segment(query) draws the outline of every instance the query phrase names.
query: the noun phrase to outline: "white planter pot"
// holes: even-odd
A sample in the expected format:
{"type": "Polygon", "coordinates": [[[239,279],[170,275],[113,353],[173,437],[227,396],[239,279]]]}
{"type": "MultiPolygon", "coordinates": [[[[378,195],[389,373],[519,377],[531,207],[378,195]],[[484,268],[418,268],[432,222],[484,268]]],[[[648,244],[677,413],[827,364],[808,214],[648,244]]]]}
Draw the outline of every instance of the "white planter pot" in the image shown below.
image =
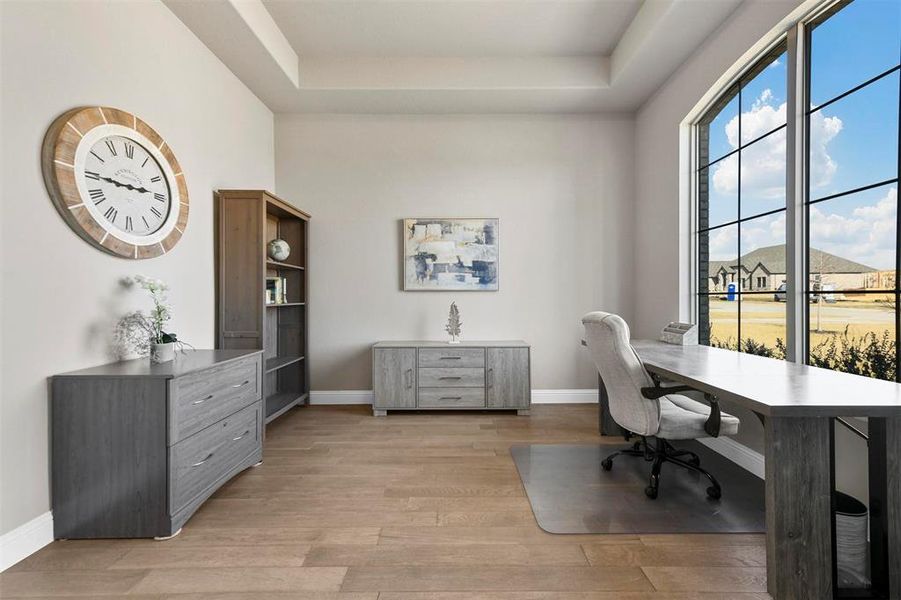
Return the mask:
{"type": "Polygon", "coordinates": [[[172,361],[175,357],[175,345],[174,341],[169,343],[160,343],[162,344],[152,343],[151,346],[150,359],[152,363],[163,363],[172,361]]]}

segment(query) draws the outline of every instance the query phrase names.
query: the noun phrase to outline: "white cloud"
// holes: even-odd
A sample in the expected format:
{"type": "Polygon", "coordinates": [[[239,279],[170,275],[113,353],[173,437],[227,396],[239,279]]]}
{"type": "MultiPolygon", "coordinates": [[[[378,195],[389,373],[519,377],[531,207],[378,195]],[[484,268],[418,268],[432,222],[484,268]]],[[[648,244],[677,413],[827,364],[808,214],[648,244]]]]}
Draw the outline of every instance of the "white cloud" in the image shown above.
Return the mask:
{"type": "MultiPolygon", "coordinates": [[[[756,199],[772,199],[781,197],[785,194],[786,143],[786,131],[782,129],[742,151],[741,167],[742,193],[756,199]]],[[[842,129],[842,121],[837,117],[828,117],[820,110],[811,117],[811,182],[814,187],[822,187],[830,182],[838,167],[828,152],[828,145],[842,129]]],[[[767,88],[752,104],[751,109],[741,115],[742,143],[754,140],[786,122],[786,102],[773,107],[773,92],[767,88]]],[[[715,190],[720,193],[733,195],[737,192],[739,156],[734,154],[714,165],[712,177],[715,190]]],[[[736,115],[725,126],[726,138],[732,150],[738,148],[739,119],[736,115]]]]}
{"type": "Polygon", "coordinates": [[[811,245],[820,250],[879,269],[890,269],[894,267],[895,255],[895,228],[897,209],[897,188],[893,187],[880,199],[873,204],[859,207],[852,210],[850,216],[846,216],[829,212],[828,206],[833,201],[826,201],[824,210],[823,204],[815,204],[810,206],[811,245]]]}
{"type": "Polygon", "coordinates": [[[737,243],[737,228],[733,226],[718,229],[711,232],[709,240],[709,251],[710,259],[718,261],[733,260],[736,258],[737,243]]]}

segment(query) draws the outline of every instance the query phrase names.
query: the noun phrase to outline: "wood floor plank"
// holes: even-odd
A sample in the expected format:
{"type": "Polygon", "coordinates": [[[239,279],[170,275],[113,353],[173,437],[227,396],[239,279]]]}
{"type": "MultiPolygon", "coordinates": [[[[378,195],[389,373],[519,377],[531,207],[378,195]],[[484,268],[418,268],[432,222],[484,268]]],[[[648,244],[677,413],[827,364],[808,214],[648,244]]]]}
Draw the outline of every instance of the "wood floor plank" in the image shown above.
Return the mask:
{"type": "Polygon", "coordinates": [[[373,546],[349,545],[313,546],[306,556],[306,566],[389,566],[404,565],[408,566],[449,565],[518,565],[559,565],[584,566],[589,564],[579,544],[528,545],[518,544],[500,545],[472,544],[468,545],[425,545],[407,546],[393,545],[373,546]]]}
{"type": "Polygon", "coordinates": [[[339,591],[347,570],[343,567],[249,568],[168,569],[152,569],[131,589],[135,593],[164,593],[168,594],[230,592],[234,591],[263,592],[281,591],[285,592],[300,591],[339,591]]]}
{"type": "Polygon", "coordinates": [[[605,566],[659,566],[668,567],[707,566],[766,567],[765,545],[719,545],[715,547],[694,544],[674,545],[676,544],[650,546],[642,543],[637,545],[586,544],[582,546],[591,565],[605,566]]]}
{"type": "Polygon", "coordinates": [[[217,529],[196,527],[190,524],[176,537],[166,541],[166,545],[214,546],[253,545],[253,546],[307,544],[375,544],[379,542],[380,527],[334,527],[330,528],[310,527],[280,527],[271,529],[238,527],[217,529]]]}
{"type": "Polygon", "coordinates": [[[170,546],[166,544],[154,544],[131,549],[108,567],[112,569],[191,569],[229,567],[298,567],[304,565],[304,559],[311,546],[307,545],[251,546],[224,546],[220,545],[196,547],[186,546],[170,546]]]}
{"type": "Polygon", "coordinates": [[[40,596],[84,596],[123,595],[129,593],[148,575],[148,571],[140,570],[119,571],[101,570],[58,570],[56,571],[33,571],[5,572],[0,575],[0,598],[22,598],[40,596]]]}
{"type": "Polygon", "coordinates": [[[630,543],[641,544],[639,536],[619,535],[555,535],[544,532],[536,526],[529,527],[496,527],[492,528],[478,527],[386,527],[382,529],[378,544],[532,544],[610,543],[615,544],[630,543]]]}
{"type": "Polygon", "coordinates": [[[382,592],[379,596],[379,600],[772,600],[768,594],[745,593],[695,593],[625,592],[617,591],[615,592],[382,592]]]}
{"type": "Polygon", "coordinates": [[[653,590],[651,584],[640,568],[625,567],[612,569],[593,567],[508,566],[504,567],[445,566],[435,567],[391,566],[387,567],[350,567],[342,587],[344,591],[589,591],[632,591],[653,590]]]}
{"type": "Polygon", "coordinates": [[[696,591],[719,592],[766,592],[766,567],[721,567],[713,566],[691,567],[650,567],[641,567],[656,589],[662,591],[696,591]]]}

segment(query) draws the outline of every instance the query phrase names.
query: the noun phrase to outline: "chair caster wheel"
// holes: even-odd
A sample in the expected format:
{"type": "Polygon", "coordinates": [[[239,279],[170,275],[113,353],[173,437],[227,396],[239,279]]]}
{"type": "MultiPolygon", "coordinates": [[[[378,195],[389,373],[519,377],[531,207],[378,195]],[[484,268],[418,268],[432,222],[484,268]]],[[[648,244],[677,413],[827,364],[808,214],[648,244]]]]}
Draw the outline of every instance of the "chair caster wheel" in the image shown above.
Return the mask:
{"type": "Polygon", "coordinates": [[[654,487],[648,485],[645,489],[645,493],[648,498],[652,499],[656,499],[658,496],[658,489],[654,487]]]}
{"type": "Polygon", "coordinates": [[[612,459],[609,458],[602,460],[601,465],[604,471],[609,471],[612,469],[613,463],[612,459]]]}
{"type": "Polygon", "coordinates": [[[721,489],[712,486],[707,488],[707,493],[708,497],[714,500],[720,499],[722,495],[721,489]]]}

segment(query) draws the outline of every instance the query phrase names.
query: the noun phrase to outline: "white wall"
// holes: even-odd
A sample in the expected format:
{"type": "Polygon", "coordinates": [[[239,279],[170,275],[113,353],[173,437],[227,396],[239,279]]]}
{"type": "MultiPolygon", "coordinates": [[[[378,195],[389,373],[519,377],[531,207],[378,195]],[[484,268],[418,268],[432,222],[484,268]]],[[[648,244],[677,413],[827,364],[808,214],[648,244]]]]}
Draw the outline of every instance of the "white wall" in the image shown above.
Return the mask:
{"type": "Polygon", "coordinates": [[[278,194],[313,214],[310,253],[312,384],[314,390],[371,390],[370,344],[381,339],[443,339],[449,303],[455,299],[462,313],[465,339],[524,339],[531,342],[534,389],[595,388],[597,374],[580,345],[582,314],[595,309],[618,311],[632,318],[632,219],[633,123],[630,118],[511,116],[324,116],[276,115],[276,182],[278,194]],[[467,293],[401,292],[401,218],[416,216],[483,216],[500,218],[500,292],[467,293]]]}
{"type": "Polygon", "coordinates": [[[139,296],[116,293],[116,280],[138,272],[166,279],[173,286],[174,330],[197,347],[212,347],[214,339],[212,192],[217,187],[274,187],[273,114],[245,88],[163,4],[155,1],[121,2],[2,2],[2,89],[0,103],[2,107],[0,241],[3,282],[0,355],[2,359],[0,417],[0,533],[7,532],[49,510],[47,376],[109,361],[105,346],[113,319],[138,302],[139,296]],[[99,104],[120,107],[145,119],[170,143],[186,174],[191,200],[191,215],[184,237],[172,253],[148,261],[131,261],[109,256],[87,245],[66,226],[53,207],[42,182],[39,156],[43,135],[55,117],[74,106],[99,104]]]}

